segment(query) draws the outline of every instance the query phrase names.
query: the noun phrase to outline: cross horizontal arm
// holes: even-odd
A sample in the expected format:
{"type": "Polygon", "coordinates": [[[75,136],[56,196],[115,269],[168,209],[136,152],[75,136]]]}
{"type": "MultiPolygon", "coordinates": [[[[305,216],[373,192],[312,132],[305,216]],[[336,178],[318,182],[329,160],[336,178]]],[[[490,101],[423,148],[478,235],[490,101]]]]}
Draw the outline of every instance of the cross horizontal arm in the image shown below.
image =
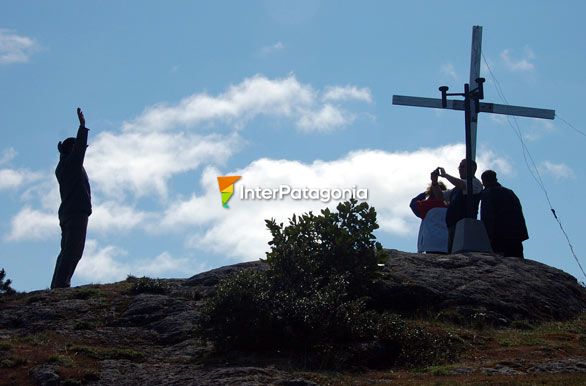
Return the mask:
{"type": "MultiPolygon", "coordinates": [[[[479,112],[492,113],[506,115],[529,117],[548,119],[554,119],[555,115],[555,110],[544,109],[507,105],[480,102],[479,107],[479,112]]],[[[433,108],[443,108],[441,99],[394,95],[393,96],[392,104],[396,105],[413,106],[433,108]]],[[[447,109],[458,110],[465,111],[464,101],[460,100],[447,100],[447,109]]]]}

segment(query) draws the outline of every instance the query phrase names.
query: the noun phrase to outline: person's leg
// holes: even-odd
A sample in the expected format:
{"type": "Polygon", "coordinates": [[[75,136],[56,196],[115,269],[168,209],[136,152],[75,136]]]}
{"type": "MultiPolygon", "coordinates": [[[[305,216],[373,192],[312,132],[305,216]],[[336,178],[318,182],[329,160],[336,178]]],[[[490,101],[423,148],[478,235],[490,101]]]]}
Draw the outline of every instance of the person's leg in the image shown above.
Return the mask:
{"type": "Polygon", "coordinates": [[[490,241],[492,249],[493,249],[493,253],[502,256],[506,256],[505,252],[506,248],[505,244],[503,239],[491,239],[490,241]]]}
{"type": "Polygon", "coordinates": [[[505,256],[524,258],[522,241],[518,240],[508,239],[510,240],[506,240],[505,252],[505,256]]]}
{"type": "Polygon", "coordinates": [[[61,249],[56,261],[54,272],[51,283],[51,289],[56,288],[61,288],[65,287],[63,278],[64,276],[63,270],[64,264],[64,252],[68,243],[69,232],[64,219],[60,220],[61,236],[61,249]]]}
{"type": "Polygon", "coordinates": [[[452,252],[452,248],[455,234],[455,230],[456,226],[454,225],[455,226],[448,227],[448,253],[451,254],[452,252]]]}
{"type": "Polygon", "coordinates": [[[62,241],[61,252],[57,260],[51,288],[65,288],[70,287],[70,281],[77,265],[83,254],[87,229],[88,216],[83,214],[68,216],[68,218],[61,222],[62,230],[62,241]]]}

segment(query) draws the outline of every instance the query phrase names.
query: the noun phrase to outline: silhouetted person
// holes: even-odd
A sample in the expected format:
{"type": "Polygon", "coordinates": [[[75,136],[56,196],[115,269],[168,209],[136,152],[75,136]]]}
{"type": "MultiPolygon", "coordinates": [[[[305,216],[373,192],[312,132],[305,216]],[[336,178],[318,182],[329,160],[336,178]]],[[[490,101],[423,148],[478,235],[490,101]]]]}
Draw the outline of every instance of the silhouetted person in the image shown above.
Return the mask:
{"type": "Polygon", "coordinates": [[[78,107],[77,112],[79,123],[79,127],[76,138],[70,137],[58,143],[58,149],[60,153],[60,160],[55,171],[59,186],[61,201],[58,213],[62,235],[61,242],[61,251],[57,260],[50,288],[63,288],[70,287],[70,281],[77,265],[82,256],[85,244],[88,219],[92,212],[90,187],[87,175],[83,165],[87,144],[88,130],[85,126],[85,119],[82,111],[78,107]]]}
{"type": "Polygon", "coordinates": [[[497,180],[496,172],[488,170],[481,174],[482,182],[485,187],[481,196],[481,218],[487,231],[493,251],[504,256],[511,256],[523,258],[523,247],[522,242],[528,239],[528,234],[521,204],[518,198],[513,191],[502,186],[497,180]]]}
{"type": "Polygon", "coordinates": [[[423,220],[420,225],[418,236],[417,249],[417,253],[426,253],[445,254],[448,250],[448,232],[445,219],[447,211],[442,192],[446,190],[445,184],[438,182],[439,170],[437,169],[431,173],[431,183],[426,191],[413,198],[410,203],[410,207],[415,215],[423,220]]]}
{"type": "MultiPolygon", "coordinates": [[[[466,208],[467,182],[466,184],[467,173],[466,158],[459,163],[458,169],[460,178],[452,176],[446,173],[443,167],[438,168],[440,177],[446,178],[455,187],[444,192],[444,198],[448,203],[448,209],[446,215],[446,224],[448,228],[448,249],[451,254],[456,226],[457,222],[466,217],[466,208]]],[[[478,210],[480,199],[480,194],[482,191],[482,183],[474,175],[477,168],[475,161],[472,161],[472,165],[473,205],[473,218],[477,219],[478,210]]]]}

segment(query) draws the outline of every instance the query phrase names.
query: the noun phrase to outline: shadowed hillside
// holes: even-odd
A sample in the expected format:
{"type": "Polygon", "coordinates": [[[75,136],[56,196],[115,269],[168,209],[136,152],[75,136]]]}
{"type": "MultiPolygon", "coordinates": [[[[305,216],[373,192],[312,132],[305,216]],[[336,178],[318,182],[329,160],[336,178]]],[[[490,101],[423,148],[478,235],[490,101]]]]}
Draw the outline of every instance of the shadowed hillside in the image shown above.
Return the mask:
{"type": "MultiPolygon", "coordinates": [[[[245,269],[266,270],[265,262],[254,262],[225,267],[184,279],[163,280],[133,277],[118,283],[3,296],[0,305],[0,384],[89,385],[153,385],[166,384],[189,385],[243,384],[257,385],[368,384],[426,384],[443,383],[482,384],[496,382],[523,384],[576,384],[586,382],[586,342],[585,291],[572,276],[539,263],[477,254],[442,256],[418,255],[391,250],[374,302],[376,307],[399,313],[409,324],[450,335],[461,349],[452,360],[420,366],[399,365],[391,367],[360,365],[337,366],[330,361],[326,367],[315,362],[311,352],[279,351],[224,351],[208,342],[197,330],[203,304],[212,296],[219,281],[232,273],[245,269]]],[[[355,352],[365,355],[386,355],[369,349],[355,352]]]]}

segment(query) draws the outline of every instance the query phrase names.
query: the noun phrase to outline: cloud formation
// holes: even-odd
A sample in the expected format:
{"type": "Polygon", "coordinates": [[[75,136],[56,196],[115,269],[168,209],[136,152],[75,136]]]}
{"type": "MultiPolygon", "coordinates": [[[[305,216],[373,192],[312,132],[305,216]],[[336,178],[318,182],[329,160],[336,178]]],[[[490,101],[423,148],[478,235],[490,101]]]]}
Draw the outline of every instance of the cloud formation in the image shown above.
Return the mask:
{"type": "Polygon", "coordinates": [[[0,165],[6,164],[16,157],[17,153],[14,148],[9,148],[4,150],[0,156],[0,165]]]}
{"type": "Polygon", "coordinates": [[[10,30],[0,29],[0,64],[6,64],[23,63],[28,62],[31,56],[39,48],[35,40],[29,37],[18,35],[10,30]]]}
{"type": "Polygon", "coordinates": [[[264,55],[269,55],[278,52],[282,51],[285,49],[285,45],[280,41],[277,42],[271,45],[266,46],[261,49],[261,53],[264,55]]]}
{"type": "Polygon", "coordinates": [[[240,148],[242,141],[238,135],[225,136],[215,135],[204,136],[195,134],[159,132],[140,133],[127,131],[118,134],[109,132],[100,133],[90,144],[86,156],[85,166],[94,189],[108,197],[120,197],[127,193],[140,197],[154,193],[164,198],[168,192],[167,186],[169,179],[176,175],[192,171],[204,164],[222,163],[240,148]]]}
{"type": "Polygon", "coordinates": [[[97,205],[93,204],[91,219],[88,225],[89,231],[96,231],[100,233],[118,233],[122,231],[129,231],[140,226],[144,226],[148,219],[152,214],[147,213],[130,206],[113,201],[107,201],[97,205]]]}
{"type": "Polygon", "coordinates": [[[539,170],[543,173],[551,176],[558,180],[573,178],[575,176],[574,172],[570,167],[563,163],[556,163],[549,161],[543,161],[540,165],[539,170]]]}
{"type": "Polygon", "coordinates": [[[80,279],[87,282],[98,283],[111,282],[125,280],[129,274],[138,277],[146,276],[149,277],[158,277],[165,274],[176,272],[183,274],[191,274],[195,272],[199,272],[206,268],[203,264],[198,265],[186,258],[175,258],[166,251],[151,259],[123,260],[128,256],[128,252],[118,247],[111,245],[100,247],[97,240],[89,239],[86,243],[84,254],[77,267],[75,275],[75,279],[80,279]]]}
{"type": "Polygon", "coordinates": [[[0,169],[0,191],[5,190],[18,188],[27,182],[32,181],[38,178],[37,174],[31,172],[11,169],[0,169]]]}
{"type": "MultiPolygon", "coordinates": [[[[286,221],[292,214],[310,211],[318,212],[327,205],[319,201],[297,201],[289,198],[273,201],[243,201],[238,198],[239,186],[275,188],[282,184],[294,187],[327,188],[339,188],[364,187],[369,189],[368,202],[377,209],[381,232],[402,237],[416,232],[418,222],[409,209],[408,204],[413,197],[425,189],[429,181],[429,174],[436,166],[444,166],[450,174],[457,175],[456,167],[465,153],[464,145],[451,145],[430,149],[423,149],[412,152],[387,152],[375,150],[364,150],[352,152],[338,160],[307,163],[289,160],[258,159],[242,169],[223,172],[210,167],[205,170],[200,181],[203,193],[168,207],[157,228],[161,231],[189,233],[186,239],[187,246],[213,252],[239,260],[246,260],[264,257],[270,236],[265,227],[264,219],[275,218],[279,221],[286,221]],[[221,174],[242,175],[241,180],[235,184],[236,193],[231,202],[230,209],[222,209],[216,179],[221,174]]],[[[489,151],[480,151],[478,158],[479,172],[489,167],[506,174],[511,170],[507,162],[489,151]]],[[[333,208],[338,204],[331,201],[327,206],[333,208]]]]}
{"type": "Polygon", "coordinates": [[[452,63],[447,63],[441,66],[441,73],[445,76],[447,76],[454,80],[458,80],[458,76],[455,70],[455,68],[452,63]]]}
{"type": "Polygon", "coordinates": [[[531,61],[535,58],[535,54],[530,48],[526,47],[525,50],[524,57],[520,58],[512,58],[513,50],[507,49],[501,52],[500,56],[506,67],[511,71],[525,72],[529,71],[534,70],[535,66],[531,61]]]}
{"type": "MultiPolygon", "coordinates": [[[[27,170],[20,170],[7,167],[5,168],[0,168],[0,191],[18,188],[26,184],[37,180],[41,177],[39,173],[32,172],[27,170]]],[[[12,147],[8,149],[4,150],[0,156],[0,165],[4,165],[9,163],[15,158],[17,153],[12,147]]]]}
{"type": "Polygon", "coordinates": [[[17,213],[11,220],[11,228],[10,233],[5,237],[9,241],[36,240],[45,240],[53,238],[60,233],[57,214],[57,210],[53,213],[37,210],[30,207],[26,206],[17,213]]]}
{"type": "MultiPolygon", "coordinates": [[[[133,120],[124,122],[123,127],[124,131],[147,132],[158,132],[176,128],[191,128],[204,124],[223,123],[240,129],[249,121],[260,116],[283,118],[293,121],[298,128],[307,131],[325,131],[351,124],[354,116],[341,107],[320,102],[319,92],[310,85],[300,83],[293,75],[279,79],[269,79],[259,74],[229,88],[225,92],[217,96],[212,96],[205,93],[194,94],[185,98],[175,105],[159,104],[148,108],[140,115],[133,120]]],[[[371,93],[366,89],[360,89],[350,86],[326,89],[324,96],[326,101],[348,99],[368,100],[371,93]]]]}
{"type": "Polygon", "coordinates": [[[370,90],[367,88],[359,88],[355,86],[338,86],[334,87],[327,87],[322,98],[323,101],[346,101],[353,100],[367,102],[369,103],[372,102],[372,98],[370,90]]]}

